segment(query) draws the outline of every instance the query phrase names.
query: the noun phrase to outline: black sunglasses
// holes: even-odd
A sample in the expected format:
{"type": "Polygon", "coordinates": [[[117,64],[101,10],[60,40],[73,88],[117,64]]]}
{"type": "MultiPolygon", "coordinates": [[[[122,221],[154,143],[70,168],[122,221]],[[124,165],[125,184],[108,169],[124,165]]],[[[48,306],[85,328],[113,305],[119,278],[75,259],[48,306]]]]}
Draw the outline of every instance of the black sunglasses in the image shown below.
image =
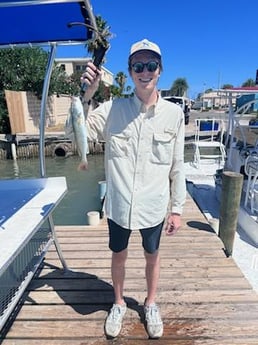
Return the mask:
{"type": "Polygon", "coordinates": [[[131,66],[135,73],[142,73],[144,69],[145,66],[149,72],[155,72],[160,65],[159,62],[155,61],[150,61],[146,63],[141,62],[137,62],[131,65],[131,66]]]}

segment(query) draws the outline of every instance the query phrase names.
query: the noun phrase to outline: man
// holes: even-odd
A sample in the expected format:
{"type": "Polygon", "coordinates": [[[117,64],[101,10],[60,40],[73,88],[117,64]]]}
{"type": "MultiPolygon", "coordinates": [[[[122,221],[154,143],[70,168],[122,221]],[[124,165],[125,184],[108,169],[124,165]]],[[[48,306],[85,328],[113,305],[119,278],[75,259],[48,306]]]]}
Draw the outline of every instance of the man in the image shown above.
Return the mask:
{"type": "MultiPolygon", "coordinates": [[[[115,337],[119,334],[122,324],[122,320],[126,312],[126,305],[123,294],[128,242],[132,231],[140,230],[146,263],[145,271],[147,286],[147,294],[144,304],[144,310],[148,333],[150,338],[160,338],[163,333],[163,323],[157,306],[155,302],[160,270],[159,246],[162,228],[168,236],[175,234],[181,225],[181,215],[186,193],[185,186],[184,165],[184,115],[180,107],[161,98],[158,92],[157,83],[162,69],[161,52],[159,46],[145,39],[132,45],[128,62],[128,69],[135,86],[134,97],[117,99],[102,104],[87,115],[87,125],[90,138],[104,139],[106,143],[105,152],[105,167],[107,188],[106,195],[106,213],[109,230],[109,246],[112,251],[112,259],[111,270],[115,299],[114,303],[105,323],[105,331],[108,336],[115,337]]],[[[86,90],[83,101],[87,113],[88,104],[98,87],[101,73],[90,61],[82,78],[82,82],[88,84],[86,90]]]]}

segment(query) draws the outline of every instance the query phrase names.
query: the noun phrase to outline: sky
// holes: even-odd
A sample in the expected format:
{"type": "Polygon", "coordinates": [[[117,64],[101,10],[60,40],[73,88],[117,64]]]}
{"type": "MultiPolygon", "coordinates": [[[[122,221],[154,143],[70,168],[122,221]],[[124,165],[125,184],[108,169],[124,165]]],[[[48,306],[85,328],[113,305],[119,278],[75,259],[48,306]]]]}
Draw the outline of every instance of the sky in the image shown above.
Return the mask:
{"type": "MultiPolygon", "coordinates": [[[[119,72],[123,72],[128,76],[127,85],[133,86],[127,70],[128,55],[132,44],[145,38],[158,44],[162,52],[163,70],[158,85],[159,89],[170,89],[174,81],[178,78],[185,78],[189,86],[188,96],[195,99],[198,94],[209,88],[215,89],[226,84],[231,84],[235,87],[239,87],[249,78],[255,79],[258,66],[258,0],[248,0],[239,3],[234,0],[188,0],[184,1],[164,0],[155,1],[149,0],[132,0],[128,1],[116,0],[91,0],[92,7],[95,15],[99,15],[107,22],[113,35],[110,41],[111,46],[106,57],[105,67],[115,75],[119,72]]],[[[59,47],[57,51],[57,57],[85,57],[89,55],[85,46],[70,46],[68,47],[59,47]]]]}

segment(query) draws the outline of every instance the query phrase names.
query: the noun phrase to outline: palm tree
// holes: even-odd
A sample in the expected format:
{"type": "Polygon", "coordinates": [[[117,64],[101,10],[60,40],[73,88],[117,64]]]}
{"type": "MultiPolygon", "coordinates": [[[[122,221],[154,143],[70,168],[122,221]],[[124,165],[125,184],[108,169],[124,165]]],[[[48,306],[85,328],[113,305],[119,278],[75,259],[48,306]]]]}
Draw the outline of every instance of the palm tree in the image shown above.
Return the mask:
{"type": "Polygon", "coordinates": [[[98,50],[102,48],[106,50],[108,49],[109,45],[109,38],[113,37],[113,35],[110,31],[110,26],[108,26],[106,21],[100,16],[96,16],[95,18],[98,31],[91,39],[87,41],[87,48],[88,52],[93,54],[94,56],[98,50]]]}
{"type": "Polygon", "coordinates": [[[187,82],[185,78],[177,78],[174,82],[170,90],[171,94],[171,95],[176,96],[180,96],[180,97],[184,96],[189,87],[187,82]]]}
{"type": "Polygon", "coordinates": [[[120,92],[122,96],[125,86],[125,84],[127,80],[127,76],[122,72],[118,72],[116,76],[115,75],[115,80],[116,82],[119,86],[120,92]]]}
{"type": "Polygon", "coordinates": [[[242,87],[250,87],[255,86],[255,80],[254,80],[251,78],[249,78],[249,79],[245,81],[242,85],[242,87]]]}
{"type": "Polygon", "coordinates": [[[220,88],[225,89],[229,89],[233,88],[233,85],[231,84],[225,84],[220,88]]]}

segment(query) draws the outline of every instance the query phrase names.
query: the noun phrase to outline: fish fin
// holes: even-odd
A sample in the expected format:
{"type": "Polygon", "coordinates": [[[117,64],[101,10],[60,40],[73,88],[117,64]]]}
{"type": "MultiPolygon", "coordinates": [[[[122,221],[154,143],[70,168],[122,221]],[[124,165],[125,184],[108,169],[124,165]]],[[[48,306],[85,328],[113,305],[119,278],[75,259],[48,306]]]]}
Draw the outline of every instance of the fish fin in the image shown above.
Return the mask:
{"type": "Polygon", "coordinates": [[[80,171],[84,171],[88,170],[88,163],[84,161],[82,161],[78,166],[77,170],[80,171]]]}

